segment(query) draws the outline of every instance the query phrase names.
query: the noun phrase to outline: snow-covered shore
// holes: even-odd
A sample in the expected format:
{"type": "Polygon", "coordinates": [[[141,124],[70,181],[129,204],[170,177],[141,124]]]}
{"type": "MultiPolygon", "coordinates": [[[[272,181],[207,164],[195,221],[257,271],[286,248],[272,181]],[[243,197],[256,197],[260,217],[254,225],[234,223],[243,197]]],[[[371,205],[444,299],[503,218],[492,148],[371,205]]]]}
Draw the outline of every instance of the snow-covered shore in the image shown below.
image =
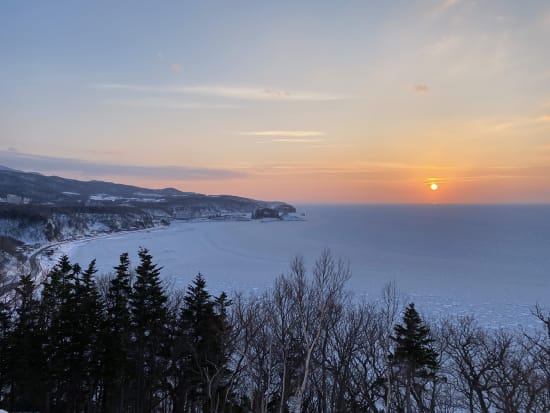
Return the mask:
{"type": "Polygon", "coordinates": [[[350,262],[353,276],[348,285],[357,297],[376,301],[384,284],[394,280],[403,294],[403,301],[417,301],[419,309],[435,317],[473,314],[487,326],[529,326],[538,323],[530,313],[534,305],[550,303],[550,281],[547,276],[550,260],[543,252],[550,242],[544,231],[519,232],[518,228],[525,229],[525,222],[503,222],[504,228],[490,228],[495,234],[487,234],[488,226],[480,226],[477,215],[453,218],[446,210],[444,217],[431,217],[423,210],[410,220],[391,215],[385,223],[375,210],[369,210],[367,216],[313,210],[306,222],[175,222],[164,230],[143,231],[114,235],[63,246],[61,250],[83,266],[95,257],[101,273],[111,272],[122,252],[129,252],[135,263],[139,246],[149,248],[156,262],[163,267],[162,276],[172,288],[185,288],[198,271],[204,274],[210,287],[214,292],[222,290],[252,292],[269,288],[278,275],[287,271],[290,260],[297,254],[303,255],[308,265],[312,264],[324,248],[330,248],[334,255],[350,262]],[[456,222],[463,234],[457,233],[456,222]]]}

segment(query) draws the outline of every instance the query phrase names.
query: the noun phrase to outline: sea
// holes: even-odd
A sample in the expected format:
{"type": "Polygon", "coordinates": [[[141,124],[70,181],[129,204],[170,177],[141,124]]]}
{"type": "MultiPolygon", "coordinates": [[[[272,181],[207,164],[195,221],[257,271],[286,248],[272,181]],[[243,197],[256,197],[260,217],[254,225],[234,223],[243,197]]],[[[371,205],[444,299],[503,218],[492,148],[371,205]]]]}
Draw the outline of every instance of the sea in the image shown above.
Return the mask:
{"type": "Polygon", "coordinates": [[[297,215],[304,221],[245,221],[197,222],[175,221],[168,227],[116,235],[70,244],[64,248],[72,261],[85,265],[95,258],[100,273],[111,273],[121,253],[129,252],[134,265],[138,265],[137,252],[140,247],[149,249],[156,263],[162,267],[161,274],[167,288],[171,290],[185,289],[198,272],[203,274],[212,293],[224,291],[231,293],[260,294],[271,287],[276,277],[288,272],[290,261],[297,255],[303,257],[307,267],[311,268],[324,249],[329,249],[335,258],[348,263],[353,275],[346,286],[356,300],[377,301],[385,284],[395,283],[402,303],[414,302],[417,309],[429,319],[473,315],[483,325],[493,328],[536,328],[539,322],[532,314],[535,305],[550,308],[550,205],[297,205],[297,215]]]}

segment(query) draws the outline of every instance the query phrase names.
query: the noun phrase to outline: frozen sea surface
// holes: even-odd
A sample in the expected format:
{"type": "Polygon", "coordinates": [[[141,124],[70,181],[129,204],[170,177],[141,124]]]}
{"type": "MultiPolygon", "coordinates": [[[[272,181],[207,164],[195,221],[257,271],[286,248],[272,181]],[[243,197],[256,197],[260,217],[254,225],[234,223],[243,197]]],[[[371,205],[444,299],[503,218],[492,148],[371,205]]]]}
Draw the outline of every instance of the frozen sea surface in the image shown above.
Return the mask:
{"type": "Polygon", "coordinates": [[[421,206],[299,206],[297,211],[305,213],[305,222],[205,222],[197,223],[175,222],[166,229],[132,233],[89,241],[72,246],[69,254],[72,260],[84,265],[96,257],[100,272],[110,272],[117,263],[119,254],[128,251],[137,263],[137,249],[142,246],[149,249],[158,263],[163,266],[162,276],[174,288],[185,288],[199,271],[204,274],[212,291],[259,291],[271,286],[275,277],[287,270],[291,258],[298,254],[304,256],[307,264],[312,264],[324,248],[330,248],[335,256],[350,262],[353,275],[347,287],[358,296],[376,299],[387,282],[394,281],[407,300],[415,301],[420,310],[434,317],[461,314],[475,314],[483,324],[494,326],[537,324],[530,311],[536,303],[550,307],[550,206],[458,206],[425,205],[421,206]]]}

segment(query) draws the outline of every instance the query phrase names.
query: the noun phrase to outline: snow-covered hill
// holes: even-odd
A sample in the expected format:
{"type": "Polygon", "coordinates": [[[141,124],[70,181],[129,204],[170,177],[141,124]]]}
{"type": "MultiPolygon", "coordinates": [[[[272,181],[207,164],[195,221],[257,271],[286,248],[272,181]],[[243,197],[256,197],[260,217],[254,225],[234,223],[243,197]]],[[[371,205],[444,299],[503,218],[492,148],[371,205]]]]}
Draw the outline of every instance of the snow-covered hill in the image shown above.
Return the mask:
{"type": "Polygon", "coordinates": [[[192,192],[183,192],[172,188],[150,189],[99,181],[81,181],[20,171],[0,166],[0,236],[10,240],[10,246],[17,245],[16,249],[0,247],[0,270],[14,267],[23,263],[32,250],[44,244],[121,231],[149,228],[159,225],[168,225],[173,219],[194,220],[201,219],[222,220],[249,219],[258,209],[269,209],[280,215],[296,211],[291,205],[281,202],[268,202],[228,195],[211,196],[192,192]]]}

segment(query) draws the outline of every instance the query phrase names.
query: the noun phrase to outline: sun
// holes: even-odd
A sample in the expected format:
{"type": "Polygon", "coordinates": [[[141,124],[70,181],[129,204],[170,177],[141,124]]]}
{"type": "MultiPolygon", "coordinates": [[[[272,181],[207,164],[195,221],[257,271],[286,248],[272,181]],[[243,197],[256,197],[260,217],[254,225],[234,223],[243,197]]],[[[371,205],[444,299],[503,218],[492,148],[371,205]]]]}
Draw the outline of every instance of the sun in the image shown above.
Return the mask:
{"type": "Polygon", "coordinates": [[[433,191],[437,191],[439,187],[437,183],[433,183],[430,185],[430,189],[433,191]]]}

